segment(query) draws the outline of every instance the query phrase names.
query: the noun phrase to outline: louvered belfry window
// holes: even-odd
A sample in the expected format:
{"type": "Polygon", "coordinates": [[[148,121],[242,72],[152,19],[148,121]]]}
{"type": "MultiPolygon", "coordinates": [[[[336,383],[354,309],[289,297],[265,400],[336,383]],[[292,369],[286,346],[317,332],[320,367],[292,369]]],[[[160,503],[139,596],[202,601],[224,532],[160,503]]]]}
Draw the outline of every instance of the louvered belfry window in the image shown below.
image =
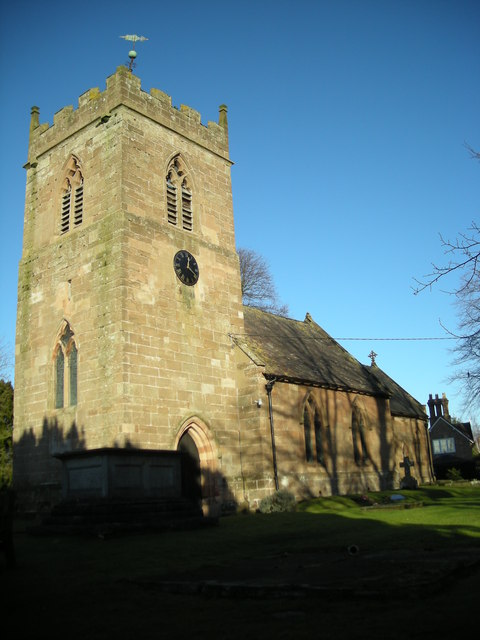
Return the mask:
{"type": "Polygon", "coordinates": [[[185,230],[192,231],[193,227],[192,208],[192,196],[191,192],[188,188],[185,180],[182,186],[182,226],[185,230]]]}
{"type": "Polygon", "coordinates": [[[193,231],[193,219],[192,194],[185,164],[180,156],[176,156],[171,162],[168,169],[166,179],[167,219],[168,223],[174,226],[178,226],[187,231],[193,231]]]}
{"type": "Polygon", "coordinates": [[[69,161],[67,168],[62,190],[61,206],[60,234],[66,234],[71,228],[79,226],[83,221],[84,187],[84,182],[82,173],[78,159],[72,156],[69,161]]]}
{"type": "Polygon", "coordinates": [[[175,184],[170,181],[170,177],[167,175],[167,208],[168,222],[176,226],[177,224],[177,188],[175,184]]]}
{"type": "Polygon", "coordinates": [[[70,217],[71,195],[71,188],[70,184],[68,184],[63,194],[62,199],[61,222],[61,234],[65,233],[69,230],[70,226],[70,217]]]}
{"type": "Polygon", "coordinates": [[[75,406],[77,403],[77,382],[78,372],[77,368],[78,358],[78,352],[73,332],[70,327],[70,325],[66,322],[59,338],[55,349],[54,364],[55,371],[54,396],[54,400],[55,408],[59,409],[68,406],[75,406]]]}

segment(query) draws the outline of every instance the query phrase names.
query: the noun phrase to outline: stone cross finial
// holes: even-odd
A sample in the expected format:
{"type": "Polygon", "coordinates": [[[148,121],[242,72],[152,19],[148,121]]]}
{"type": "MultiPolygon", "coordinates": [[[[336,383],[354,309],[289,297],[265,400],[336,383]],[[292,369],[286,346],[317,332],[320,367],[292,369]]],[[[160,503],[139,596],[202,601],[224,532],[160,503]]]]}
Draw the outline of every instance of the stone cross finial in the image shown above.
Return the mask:
{"type": "Polygon", "coordinates": [[[379,355],[372,350],[371,351],[368,356],[371,360],[371,365],[373,366],[375,363],[375,358],[379,355]]]}

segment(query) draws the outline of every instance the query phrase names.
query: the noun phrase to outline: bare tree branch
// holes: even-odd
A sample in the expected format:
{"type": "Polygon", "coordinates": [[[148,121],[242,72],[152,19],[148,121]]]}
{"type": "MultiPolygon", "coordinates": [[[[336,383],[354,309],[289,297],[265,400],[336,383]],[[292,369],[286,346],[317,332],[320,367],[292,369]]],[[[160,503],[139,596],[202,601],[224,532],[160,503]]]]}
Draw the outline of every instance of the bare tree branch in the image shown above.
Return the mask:
{"type": "Polygon", "coordinates": [[[468,151],[470,155],[471,158],[480,161],[480,152],[477,151],[472,148],[469,144],[465,142],[464,145],[468,151]]]}
{"type": "Polygon", "coordinates": [[[279,315],[288,315],[288,306],[280,303],[274,282],[268,265],[263,257],[251,249],[239,248],[237,251],[239,257],[243,303],[247,306],[251,306],[279,315]]]}
{"type": "MultiPolygon", "coordinates": [[[[457,368],[449,380],[457,382],[461,380],[466,407],[473,408],[480,408],[480,225],[474,220],[466,233],[460,233],[454,241],[449,241],[440,236],[441,243],[445,254],[448,258],[446,264],[441,266],[433,264],[431,273],[426,275],[422,280],[415,280],[417,284],[413,292],[417,294],[435,285],[441,280],[453,274],[461,274],[460,283],[455,285],[449,293],[455,296],[457,309],[458,327],[455,333],[444,329],[458,340],[454,349],[455,357],[453,363],[457,368]]],[[[465,144],[471,158],[480,161],[480,153],[465,144]]]]}
{"type": "Polygon", "coordinates": [[[13,359],[11,354],[3,339],[0,337],[0,379],[4,379],[7,380],[9,376],[9,371],[12,367],[13,359]]]}
{"type": "Polygon", "coordinates": [[[466,274],[461,288],[450,292],[456,295],[463,289],[467,288],[480,274],[480,227],[474,220],[466,233],[461,233],[453,242],[446,240],[440,235],[441,244],[443,245],[445,255],[452,255],[455,257],[449,260],[446,265],[442,266],[431,264],[433,269],[431,273],[425,275],[423,280],[414,279],[417,285],[414,289],[414,294],[416,295],[428,288],[431,289],[433,285],[446,276],[450,275],[455,272],[460,271],[466,274]]]}
{"type": "Polygon", "coordinates": [[[462,381],[466,407],[480,407],[480,278],[477,274],[476,279],[470,279],[468,286],[462,287],[457,294],[457,303],[458,329],[461,335],[457,342],[454,350],[455,354],[454,364],[457,368],[451,380],[462,381]]]}

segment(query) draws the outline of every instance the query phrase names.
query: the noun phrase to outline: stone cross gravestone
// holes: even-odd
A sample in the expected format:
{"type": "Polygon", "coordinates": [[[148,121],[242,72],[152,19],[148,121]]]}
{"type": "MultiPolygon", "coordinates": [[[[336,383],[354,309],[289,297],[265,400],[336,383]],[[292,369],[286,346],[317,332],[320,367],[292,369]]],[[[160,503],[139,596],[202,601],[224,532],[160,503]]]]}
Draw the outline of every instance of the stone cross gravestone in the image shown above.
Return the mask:
{"type": "Polygon", "coordinates": [[[408,456],[404,456],[403,461],[399,466],[404,469],[405,474],[401,481],[400,486],[403,488],[407,488],[414,489],[418,487],[418,483],[416,479],[412,474],[410,468],[416,466],[414,462],[410,460],[408,456]]]}

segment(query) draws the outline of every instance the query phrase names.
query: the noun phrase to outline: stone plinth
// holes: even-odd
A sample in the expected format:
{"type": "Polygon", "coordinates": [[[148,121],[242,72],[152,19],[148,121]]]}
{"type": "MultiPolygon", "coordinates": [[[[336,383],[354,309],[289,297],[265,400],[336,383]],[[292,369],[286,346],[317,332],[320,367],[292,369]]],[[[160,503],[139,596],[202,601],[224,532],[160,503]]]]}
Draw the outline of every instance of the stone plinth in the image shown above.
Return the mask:
{"type": "Polygon", "coordinates": [[[181,497],[181,455],[175,451],[104,448],[91,450],[62,453],[55,456],[63,463],[62,495],[64,499],[91,498],[171,498],[181,497]]]}

